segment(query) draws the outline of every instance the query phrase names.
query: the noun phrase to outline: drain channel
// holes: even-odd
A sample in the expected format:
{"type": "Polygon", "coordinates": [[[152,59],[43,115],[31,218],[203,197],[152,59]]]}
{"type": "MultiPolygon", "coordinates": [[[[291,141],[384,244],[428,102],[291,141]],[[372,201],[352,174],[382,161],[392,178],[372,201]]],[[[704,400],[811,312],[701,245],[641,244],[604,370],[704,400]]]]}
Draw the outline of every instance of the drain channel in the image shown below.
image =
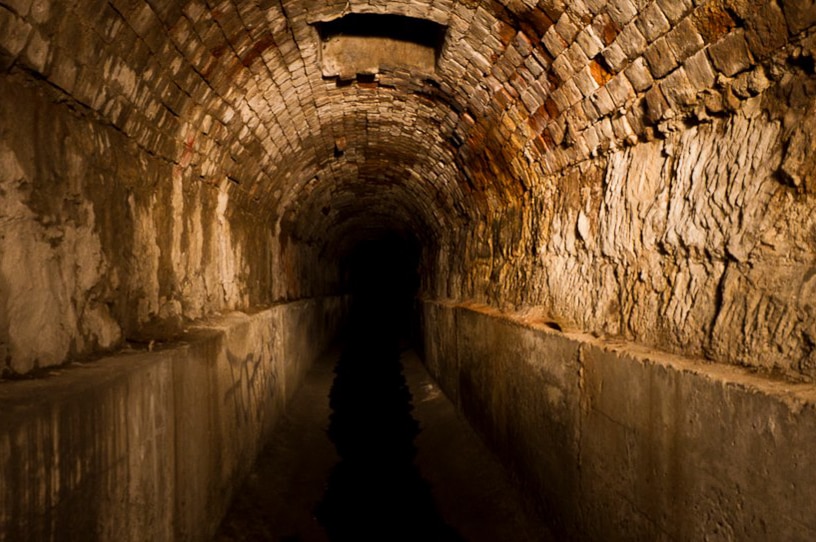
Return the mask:
{"type": "Polygon", "coordinates": [[[335,369],[336,376],[331,390],[330,401],[332,412],[328,433],[341,459],[332,472],[325,495],[315,513],[332,541],[462,541],[461,537],[441,518],[436,510],[428,485],[421,477],[413,462],[416,451],[413,441],[419,432],[418,422],[412,417],[411,395],[402,372],[398,339],[385,332],[369,329],[367,333],[358,333],[351,337],[335,369]]]}

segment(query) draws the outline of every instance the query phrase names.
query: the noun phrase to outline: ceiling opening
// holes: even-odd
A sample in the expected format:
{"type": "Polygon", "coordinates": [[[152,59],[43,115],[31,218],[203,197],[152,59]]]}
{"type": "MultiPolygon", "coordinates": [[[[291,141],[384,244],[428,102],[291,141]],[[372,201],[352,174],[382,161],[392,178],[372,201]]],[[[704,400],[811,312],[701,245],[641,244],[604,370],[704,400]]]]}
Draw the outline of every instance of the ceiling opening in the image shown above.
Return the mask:
{"type": "Polygon", "coordinates": [[[314,23],[321,42],[321,67],[323,76],[350,79],[359,74],[373,75],[383,71],[406,70],[431,76],[435,71],[437,60],[444,42],[447,27],[429,20],[398,15],[364,14],[353,13],[331,21],[314,23]]]}

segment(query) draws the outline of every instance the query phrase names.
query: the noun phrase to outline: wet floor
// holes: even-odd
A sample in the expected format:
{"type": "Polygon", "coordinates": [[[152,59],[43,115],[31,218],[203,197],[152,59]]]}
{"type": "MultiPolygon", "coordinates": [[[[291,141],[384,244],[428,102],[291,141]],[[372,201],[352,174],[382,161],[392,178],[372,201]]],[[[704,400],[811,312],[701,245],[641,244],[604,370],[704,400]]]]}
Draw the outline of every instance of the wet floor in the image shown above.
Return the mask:
{"type": "Polygon", "coordinates": [[[413,351],[399,348],[399,341],[385,336],[368,335],[362,340],[351,339],[343,350],[330,353],[317,363],[291,403],[287,413],[244,487],[240,489],[215,538],[219,541],[472,541],[545,541],[553,539],[546,527],[529,514],[504,470],[436,386],[413,351]]]}

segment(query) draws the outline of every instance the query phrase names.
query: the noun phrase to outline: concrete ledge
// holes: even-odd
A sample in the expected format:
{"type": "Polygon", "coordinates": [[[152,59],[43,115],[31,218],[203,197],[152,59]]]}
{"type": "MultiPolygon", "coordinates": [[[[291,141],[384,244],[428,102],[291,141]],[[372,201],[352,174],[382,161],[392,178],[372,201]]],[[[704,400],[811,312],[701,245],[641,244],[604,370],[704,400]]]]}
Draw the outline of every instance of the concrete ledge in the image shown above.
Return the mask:
{"type": "Polygon", "coordinates": [[[430,302],[424,302],[425,349],[428,366],[443,388],[515,474],[532,498],[553,517],[556,530],[562,537],[601,540],[681,539],[816,540],[816,452],[816,386],[771,380],[738,368],[676,357],[621,343],[609,343],[584,334],[555,331],[546,325],[486,308],[430,302]]]}
{"type": "Polygon", "coordinates": [[[193,327],[185,339],[161,351],[123,354],[78,367],[72,367],[46,379],[0,383],[0,540],[202,540],[211,538],[238,484],[245,476],[305,373],[335,335],[346,306],[342,298],[322,298],[282,304],[251,315],[235,313],[193,327]]]}

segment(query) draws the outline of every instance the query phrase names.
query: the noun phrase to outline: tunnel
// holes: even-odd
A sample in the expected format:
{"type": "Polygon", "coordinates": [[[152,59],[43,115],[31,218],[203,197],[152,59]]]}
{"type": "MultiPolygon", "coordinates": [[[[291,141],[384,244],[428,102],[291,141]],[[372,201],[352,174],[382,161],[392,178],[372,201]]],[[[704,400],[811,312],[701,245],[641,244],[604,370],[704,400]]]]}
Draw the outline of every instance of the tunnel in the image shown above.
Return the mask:
{"type": "MultiPolygon", "coordinates": [[[[269,457],[316,373],[328,383],[307,405],[338,405],[343,372],[373,344],[386,353],[357,373],[379,403],[403,397],[394,424],[406,423],[407,449],[435,430],[451,458],[483,446],[524,509],[543,523],[539,534],[519,534],[519,540],[814,540],[816,532],[816,150],[816,4],[811,0],[0,0],[0,540],[212,540],[260,457],[269,457]],[[418,421],[424,390],[434,389],[479,442],[467,445],[433,424],[418,421]]],[[[427,478],[419,458],[400,450],[424,507],[450,489],[427,478]]],[[[432,517],[433,531],[401,531],[406,539],[456,540],[449,519],[432,517]]],[[[327,410],[313,441],[347,460],[327,410]]],[[[310,514],[352,521],[331,490],[310,514]]],[[[481,470],[452,462],[467,479],[479,479],[481,470]]]]}

